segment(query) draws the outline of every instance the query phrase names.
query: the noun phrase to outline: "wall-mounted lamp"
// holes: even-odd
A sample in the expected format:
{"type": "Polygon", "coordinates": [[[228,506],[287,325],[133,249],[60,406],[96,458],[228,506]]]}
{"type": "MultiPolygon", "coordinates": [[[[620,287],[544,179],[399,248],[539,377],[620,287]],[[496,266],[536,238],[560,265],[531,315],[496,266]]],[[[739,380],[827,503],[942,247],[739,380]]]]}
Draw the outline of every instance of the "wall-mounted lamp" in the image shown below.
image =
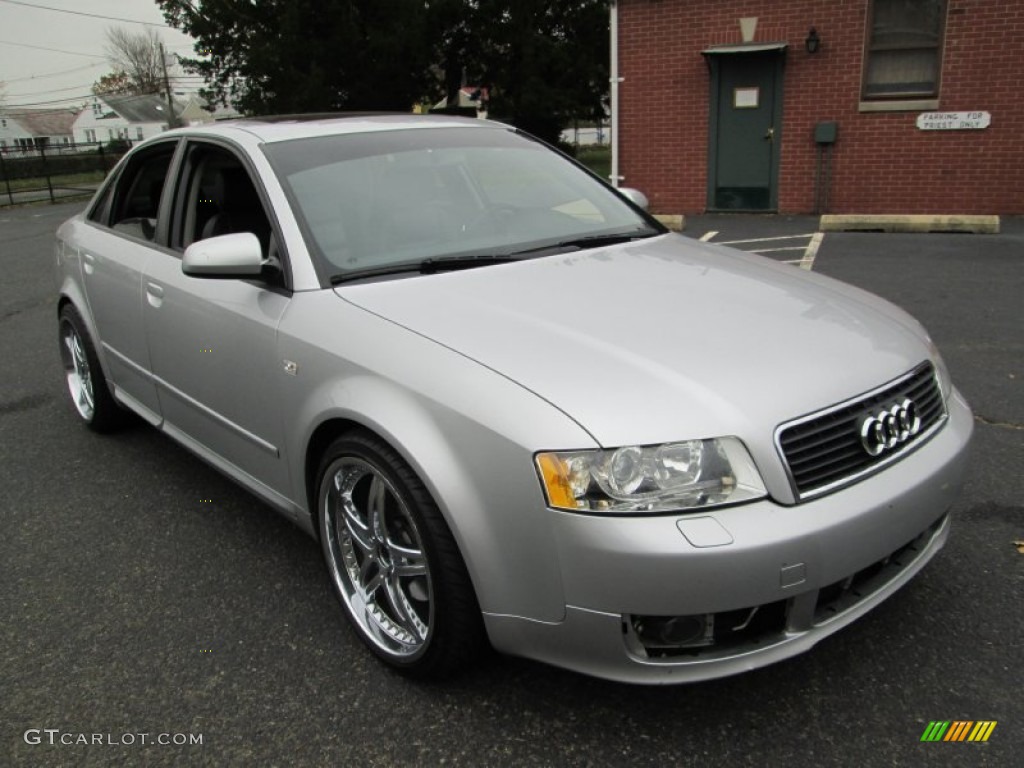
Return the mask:
{"type": "Polygon", "coordinates": [[[816,54],[820,48],[821,40],[817,32],[816,28],[812,26],[809,31],[807,38],[805,40],[805,47],[808,54],[816,54]]]}

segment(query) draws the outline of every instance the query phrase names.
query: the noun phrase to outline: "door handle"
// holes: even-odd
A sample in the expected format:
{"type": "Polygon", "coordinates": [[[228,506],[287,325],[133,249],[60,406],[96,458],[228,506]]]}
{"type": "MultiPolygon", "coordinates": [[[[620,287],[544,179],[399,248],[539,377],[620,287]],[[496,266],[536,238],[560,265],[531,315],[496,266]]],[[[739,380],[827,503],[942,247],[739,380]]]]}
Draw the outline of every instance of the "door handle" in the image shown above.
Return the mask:
{"type": "Polygon", "coordinates": [[[764,137],[767,141],[774,141],[774,127],[769,127],[764,137]]]}
{"type": "Polygon", "coordinates": [[[159,308],[162,304],[164,293],[163,287],[152,282],[147,282],[146,290],[148,303],[155,308],[159,308]]]}

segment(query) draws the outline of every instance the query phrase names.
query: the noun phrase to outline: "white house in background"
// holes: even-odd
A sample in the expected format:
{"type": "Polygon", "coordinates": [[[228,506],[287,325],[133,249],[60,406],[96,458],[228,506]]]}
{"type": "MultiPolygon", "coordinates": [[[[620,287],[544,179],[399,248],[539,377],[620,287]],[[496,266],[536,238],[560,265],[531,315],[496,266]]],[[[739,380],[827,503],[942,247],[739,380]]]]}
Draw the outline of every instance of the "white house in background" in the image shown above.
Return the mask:
{"type": "Polygon", "coordinates": [[[69,109],[18,109],[0,110],[0,148],[10,153],[16,148],[27,149],[42,146],[58,146],[72,143],[73,125],[78,111],[69,109]]]}
{"type": "MultiPolygon", "coordinates": [[[[483,87],[469,86],[460,88],[458,102],[458,107],[462,109],[467,109],[471,108],[476,110],[477,117],[483,119],[487,119],[487,102],[489,95],[489,90],[483,87]]],[[[433,105],[432,110],[442,110],[448,108],[448,100],[446,96],[445,98],[433,105]]]]}
{"type": "MultiPolygon", "coordinates": [[[[134,142],[146,139],[168,130],[170,122],[169,106],[165,97],[154,94],[142,95],[113,95],[95,96],[74,122],[74,141],[85,143],[107,142],[118,138],[134,142]]],[[[175,117],[182,119],[188,125],[212,121],[212,115],[204,109],[200,99],[194,96],[187,100],[173,99],[175,117]]]]}

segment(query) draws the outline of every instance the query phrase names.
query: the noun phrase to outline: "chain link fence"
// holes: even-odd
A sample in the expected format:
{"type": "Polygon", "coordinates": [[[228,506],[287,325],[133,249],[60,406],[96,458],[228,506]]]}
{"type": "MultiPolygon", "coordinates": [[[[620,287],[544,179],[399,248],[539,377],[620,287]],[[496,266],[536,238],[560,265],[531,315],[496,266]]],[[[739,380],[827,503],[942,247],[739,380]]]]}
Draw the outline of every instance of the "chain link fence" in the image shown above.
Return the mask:
{"type": "Polygon", "coordinates": [[[0,147],[0,207],[27,203],[46,202],[54,203],[91,196],[105,177],[131,145],[126,139],[110,142],[0,147]]]}

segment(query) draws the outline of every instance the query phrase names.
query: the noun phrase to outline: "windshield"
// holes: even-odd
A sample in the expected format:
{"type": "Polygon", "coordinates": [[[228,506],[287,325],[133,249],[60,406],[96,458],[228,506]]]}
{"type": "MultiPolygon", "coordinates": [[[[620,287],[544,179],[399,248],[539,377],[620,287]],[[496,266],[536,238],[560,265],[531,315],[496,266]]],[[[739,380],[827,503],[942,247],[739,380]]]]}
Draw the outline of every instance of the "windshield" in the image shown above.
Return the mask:
{"type": "Polygon", "coordinates": [[[327,278],[449,259],[497,258],[530,252],[536,255],[547,247],[592,238],[593,245],[600,245],[602,236],[647,236],[664,231],[627,205],[616,193],[544,145],[503,128],[464,128],[398,130],[310,138],[265,145],[265,152],[280,179],[313,254],[327,278]]]}

